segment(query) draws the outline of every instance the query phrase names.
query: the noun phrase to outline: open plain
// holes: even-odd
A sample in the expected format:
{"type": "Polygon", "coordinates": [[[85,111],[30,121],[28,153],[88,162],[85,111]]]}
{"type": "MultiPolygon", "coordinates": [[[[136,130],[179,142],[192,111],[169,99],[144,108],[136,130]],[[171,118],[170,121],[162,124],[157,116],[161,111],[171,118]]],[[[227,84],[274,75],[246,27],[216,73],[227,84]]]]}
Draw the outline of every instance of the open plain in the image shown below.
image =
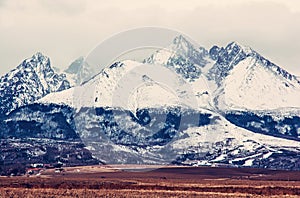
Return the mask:
{"type": "Polygon", "coordinates": [[[300,196],[300,172],[290,171],[281,171],[246,168],[196,167],[182,167],[170,166],[166,167],[144,166],[93,166],[71,167],[58,171],[51,169],[41,170],[39,174],[14,177],[0,177],[0,197],[296,197],[300,196]]]}

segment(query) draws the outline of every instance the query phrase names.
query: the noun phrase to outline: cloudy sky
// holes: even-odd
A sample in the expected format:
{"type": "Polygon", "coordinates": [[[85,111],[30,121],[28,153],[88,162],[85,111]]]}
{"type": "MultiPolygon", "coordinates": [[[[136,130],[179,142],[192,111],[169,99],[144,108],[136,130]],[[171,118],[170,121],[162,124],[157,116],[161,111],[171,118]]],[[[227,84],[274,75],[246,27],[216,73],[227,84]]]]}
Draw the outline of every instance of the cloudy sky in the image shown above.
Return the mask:
{"type": "Polygon", "coordinates": [[[17,66],[24,59],[39,51],[50,57],[53,65],[60,68],[65,68],[75,59],[81,56],[85,56],[102,41],[114,34],[128,29],[146,26],[155,26],[171,28],[187,34],[198,43],[208,49],[215,44],[223,46],[232,41],[236,41],[244,45],[250,46],[270,60],[296,75],[300,75],[300,0],[270,0],[266,1],[242,0],[150,0],[146,1],[140,0],[101,0],[97,1],[87,0],[0,0],[0,76],[17,66]]]}

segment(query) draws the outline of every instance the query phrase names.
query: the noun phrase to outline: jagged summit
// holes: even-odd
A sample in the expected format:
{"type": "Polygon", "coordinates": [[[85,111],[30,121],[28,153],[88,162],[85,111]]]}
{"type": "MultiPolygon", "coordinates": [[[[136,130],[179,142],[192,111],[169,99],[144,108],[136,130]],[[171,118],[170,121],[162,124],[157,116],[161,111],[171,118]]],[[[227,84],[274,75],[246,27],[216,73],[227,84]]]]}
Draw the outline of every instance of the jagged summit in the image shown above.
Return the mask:
{"type": "Polygon", "coordinates": [[[41,61],[39,60],[46,59],[50,59],[48,57],[41,52],[36,52],[32,57],[32,59],[35,59],[41,61]]]}
{"type": "Polygon", "coordinates": [[[166,64],[169,58],[176,56],[180,56],[200,66],[204,66],[205,64],[205,60],[204,62],[203,58],[208,55],[207,49],[206,51],[205,48],[196,46],[197,45],[193,43],[180,34],[179,36],[175,37],[170,45],[164,49],[159,50],[155,53],[151,55],[148,59],[144,60],[147,62],[155,62],[164,63],[166,64]]]}
{"type": "Polygon", "coordinates": [[[70,65],[64,72],[64,73],[71,84],[71,86],[75,86],[79,85],[88,80],[91,79],[92,76],[96,74],[95,73],[92,67],[89,66],[86,62],[83,56],[82,56],[78,58],[73,62],[70,65]]]}
{"type": "Polygon", "coordinates": [[[287,79],[299,82],[296,77],[265,58],[257,52],[247,46],[242,45],[237,42],[230,42],[225,48],[223,47],[214,46],[209,50],[209,54],[212,60],[216,61],[215,62],[214,66],[210,69],[207,76],[209,80],[214,80],[219,86],[222,80],[227,76],[234,67],[247,58],[251,58],[253,60],[252,63],[257,63],[263,66],[269,70],[274,73],[282,76],[287,79]]]}
{"type": "Polygon", "coordinates": [[[66,80],[64,75],[59,75],[53,70],[51,66],[50,59],[46,56],[39,52],[31,57],[25,60],[18,66],[0,78],[0,113],[8,113],[13,110],[23,105],[29,104],[46,95],[50,93],[59,91],[70,88],[69,82],[66,80]]]}
{"type": "Polygon", "coordinates": [[[245,46],[236,41],[233,41],[231,42],[227,45],[225,49],[230,53],[231,50],[239,51],[245,53],[247,55],[251,55],[255,53],[256,52],[249,47],[250,46],[245,46]]]}
{"type": "MultiPolygon", "coordinates": [[[[44,69],[47,67],[51,67],[49,66],[51,65],[49,57],[40,52],[38,52],[34,54],[33,53],[32,57],[25,59],[21,64],[17,66],[17,69],[32,68],[34,68],[36,69],[40,67],[46,67],[44,69]],[[40,63],[42,64],[37,64],[40,63]]],[[[15,70],[14,68],[11,72],[15,70]]]]}
{"type": "Polygon", "coordinates": [[[209,51],[210,57],[214,60],[218,61],[218,59],[220,59],[219,63],[226,64],[228,64],[229,59],[227,62],[220,62],[223,60],[227,58],[229,57],[227,56],[233,56],[228,58],[232,58],[231,59],[235,56],[239,54],[242,54],[246,56],[250,56],[258,53],[256,53],[256,52],[249,47],[248,46],[244,46],[239,43],[235,41],[233,41],[228,44],[227,44],[225,48],[214,45],[209,51]],[[225,56],[227,57],[224,57],[225,56]]]}
{"type": "Polygon", "coordinates": [[[181,35],[178,36],[173,39],[171,46],[173,47],[173,48],[178,50],[179,49],[185,49],[187,51],[196,47],[187,39],[181,35]]]}
{"type": "Polygon", "coordinates": [[[206,65],[207,61],[204,60],[204,58],[208,55],[208,51],[205,48],[198,46],[187,39],[181,35],[180,35],[176,37],[175,37],[172,44],[171,44],[170,48],[175,51],[178,55],[183,56],[183,58],[187,59],[194,64],[198,65],[202,67],[206,65]]]}
{"type": "Polygon", "coordinates": [[[163,49],[157,51],[144,61],[145,63],[160,64],[165,65],[175,70],[179,74],[183,76],[186,80],[192,81],[199,77],[201,73],[201,68],[205,66],[209,61],[207,60],[208,56],[208,51],[201,47],[196,46],[182,35],[179,35],[173,39],[172,43],[167,47],[163,49]]]}

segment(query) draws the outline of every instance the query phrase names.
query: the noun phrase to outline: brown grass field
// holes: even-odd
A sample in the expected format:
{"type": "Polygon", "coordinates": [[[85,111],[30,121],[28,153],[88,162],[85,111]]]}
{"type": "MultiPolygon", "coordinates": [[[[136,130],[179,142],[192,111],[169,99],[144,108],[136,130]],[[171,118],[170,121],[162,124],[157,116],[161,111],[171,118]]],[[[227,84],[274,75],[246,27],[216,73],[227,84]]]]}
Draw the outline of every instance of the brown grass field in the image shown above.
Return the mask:
{"type": "Polygon", "coordinates": [[[146,166],[145,167],[139,166],[85,166],[81,167],[64,168],[63,172],[57,173],[52,169],[42,171],[40,175],[13,177],[0,177],[0,197],[44,197],[46,198],[51,197],[300,197],[300,171],[279,171],[258,169],[242,168],[181,167],[172,166],[156,169],[158,167],[146,166]],[[143,168],[150,169],[150,171],[141,171],[143,168]],[[131,169],[131,171],[124,171],[124,169],[131,169]]]}

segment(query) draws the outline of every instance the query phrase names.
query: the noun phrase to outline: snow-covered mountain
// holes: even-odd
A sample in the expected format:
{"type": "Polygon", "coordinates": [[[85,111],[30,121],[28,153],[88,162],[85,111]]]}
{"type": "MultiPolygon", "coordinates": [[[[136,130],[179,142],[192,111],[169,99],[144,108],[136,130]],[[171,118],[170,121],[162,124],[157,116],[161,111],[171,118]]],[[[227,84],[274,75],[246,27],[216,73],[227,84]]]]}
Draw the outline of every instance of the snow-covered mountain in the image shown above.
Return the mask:
{"type": "MultiPolygon", "coordinates": [[[[300,133],[297,114],[297,108],[299,108],[299,82],[297,78],[264,58],[249,47],[245,47],[233,42],[224,48],[220,48],[215,46],[210,50],[209,57],[205,53],[201,55],[200,51],[185,39],[181,36],[175,38],[173,43],[168,49],[174,50],[168,55],[164,49],[156,52],[147,59],[144,64],[133,61],[126,61],[115,63],[110,67],[105,69],[91,80],[81,86],[57,93],[54,93],[38,101],[46,104],[52,103],[68,105],[75,107],[79,107],[83,106],[90,107],[121,107],[128,110],[136,111],[137,109],[173,106],[178,106],[181,101],[177,99],[181,92],[175,89],[181,84],[178,82],[166,89],[165,83],[161,83],[161,79],[168,79],[168,77],[162,74],[169,72],[162,71],[158,71],[161,67],[154,68],[155,64],[161,64],[172,70],[173,68],[168,64],[172,57],[193,57],[189,62],[193,62],[193,58],[197,57],[202,60],[206,60],[201,67],[197,64],[193,64],[203,70],[201,74],[193,76],[199,76],[192,80],[184,75],[181,75],[187,82],[188,87],[192,90],[193,94],[187,94],[193,99],[195,95],[196,102],[195,109],[202,108],[221,113],[231,122],[254,132],[258,132],[266,134],[291,136],[296,138],[300,137],[300,133]],[[160,79],[153,79],[153,75],[149,78],[147,68],[148,64],[153,65],[155,76],[160,79]],[[247,122],[236,121],[243,119],[247,122]],[[143,68],[139,71],[137,68],[143,68]]],[[[182,68],[181,64],[174,67],[182,68]]],[[[191,75],[194,72],[189,71],[191,75]]]]}
{"type": "Polygon", "coordinates": [[[54,71],[51,67],[50,59],[42,54],[40,53],[35,53],[32,57],[25,60],[15,69],[14,69],[0,78],[0,114],[8,113],[17,108],[23,105],[30,104],[46,95],[50,93],[64,90],[70,88],[70,84],[66,79],[64,75],[59,74],[54,71]]]}
{"type": "Polygon", "coordinates": [[[84,57],[80,57],[73,62],[72,62],[68,68],[63,72],[70,83],[71,86],[77,86],[81,84],[86,81],[90,80],[95,74],[95,73],[92,67],[87,64],[84,59],[84,57]]]}
{"type": "Polygon", "coordinates": [[[260,55],[249,47],[244,47],[235,42],[231,42],[226,48],[221,48],[214,46],[210,51],[210,57],[216,61],[207,74],[209,80],[215,82],[218,86],[214,93],[214,101],[217,108],[224,110],[239,110],[243,109],[250,110],[269,110],[282,108],[295,107],[300,108],[300,82],[297,77],[289,73],[260,55]]]}
{"type": "MultiPolygon", "coordinates": [[[[245,47],[235,42],[230,43],[225,47],[214,46],[208,51],[191,43],[182,36],[177,36],[169,46],[154,53],[142,63],[130,60],[115,63],[91,78],[92,71],[82,58],[77,60],[61,75],[54,73],[46,59],[34,57],[17,68],[21,72],[20,79],[13,71],[5,76],[11,84],[1,89],[10,89],[11,85],[20,87],[26,85],[25,97],[17,92],[8,95],[16,101],[29,97],[33,93],[38,93],[28,102],[13,106],[15,110],[0,121],[0,135],[4,137],[25,137],[58,139],[63,141],[74,140],[79,135],[86,147],[101,161],[108,163],[137,163],[205,165],[223,164],[227,165],[300,170],[300,103],[300,83],[299,79],[268,60],[249,47],[245,47]],[[57,74],[68,86],[54,89],[49,78],[57,74]],[[30,75],[24,75],[27,66],[32,71],[30,75]],[[19,108],[18,106],[33,103],[19,108]],[[43,69],[35,69],[37,65],[43,69]],[[76,86],[69,88],[70,84],[76,86]]],[[[12,99],[7,99],[5,105],[12,99]]]]}
{"type": "Polygon", "coordinates": [[[59,92],[81,84],[82,83],[90,79],[94,74],[93,69],[85,62],[83,56],[74,61],[64,72],[60,73],[58,68],[52,66],[49,58],[41,53],[38,52],[31,57],[25,60],[17,67],[0,78],[0,113],[8,113],[15,109],[24,105],[30,104],[51,93],[59,92]]]}
{"type": "MultiPolygon", "coordinates": [[[[242,47],[241,57],[248,53],[250,58],[254,59],[258,63],[247,62],[248,58],[240,58],[232,65],[229,57],[223,59],[228,61],[221,72],[214,72],[222,60],[211,55],[211,61],[204,65],[202,75],[190,82],[190,78],[185,78],[195,94],[198,90],[204,101],[197,100],[198,108],[190,109],[181,109],[177,111],[171,110],[178,108],[180,103],[177,96],[164,87],[149,75],[147,68],[148,64],[143,64],[132,61],[119,62],[106,69],[89,81],[80,86],[61,92],[51,94],[37,102],[45,105],[52,103],[67,105],[78,108],[75,118],[75,125],[87,147],[92,151],[93,155],[107,163],[169,163],[195,165],[207,165],[220,164],[234,166],[247,166],[265,168],[299,169],[298,165],[300,128],[300,119],[297,115],[298,110],[292,108],[270,112],[265,111],[257,112],[253,110],[247,113],[241,112],[235,112],[232,106],[228,109],[220,108],[219,103],[223,97],[219,90],[225,86],[233,86],[225,83],[231,78],[246,77],[248,73],[232,73],[236,70],[242,70],[243,64],[253,69],[255,74],[274,76],[267,79],[278,83],[273,85],[279,86],[285,79],[290,83],[298,83],[292,76],[274,65],[262,72],[259,62],[265,60],[256,54],[254,58],[252,56],[255,52],[249,48],[242,47]],[[211,86],[206,85],[207,81],[216,85],[217,89],[210,89],[211,86]],[[216,94],[214,99],[215,103],[211,102],[209,92],[216,94]],[[213,80],[218,74],[221,80],[217,81],[213,80]],[[200,84],[201,77],[205,79],[200,84]],[[199,118],[195,123],[194,117],[199,118]],[[224,74],[226,68],[229,73],[224,74]]],[[[233,43],[227,47],[229,52],[237,44],[233,43]]],[[[259,90],[259,94],[267,94],[263,90],[259,90]]],[[[264,87],[267,82],[259,81],[264,87]]],[[[253,88],[247,86],[248,91],[253,88]]],[[[153,63],[153,67],[159,67],[153,63]]],[[[180,83],[174,86],[180,87],[180,83]]],[[[244,98],[244,102],[250,101],[244,98]]],[[[279,91],[274,94],[281,94],[279,91]]],[[[166,62],[161,62],[164,66],[166,62]]]]}

